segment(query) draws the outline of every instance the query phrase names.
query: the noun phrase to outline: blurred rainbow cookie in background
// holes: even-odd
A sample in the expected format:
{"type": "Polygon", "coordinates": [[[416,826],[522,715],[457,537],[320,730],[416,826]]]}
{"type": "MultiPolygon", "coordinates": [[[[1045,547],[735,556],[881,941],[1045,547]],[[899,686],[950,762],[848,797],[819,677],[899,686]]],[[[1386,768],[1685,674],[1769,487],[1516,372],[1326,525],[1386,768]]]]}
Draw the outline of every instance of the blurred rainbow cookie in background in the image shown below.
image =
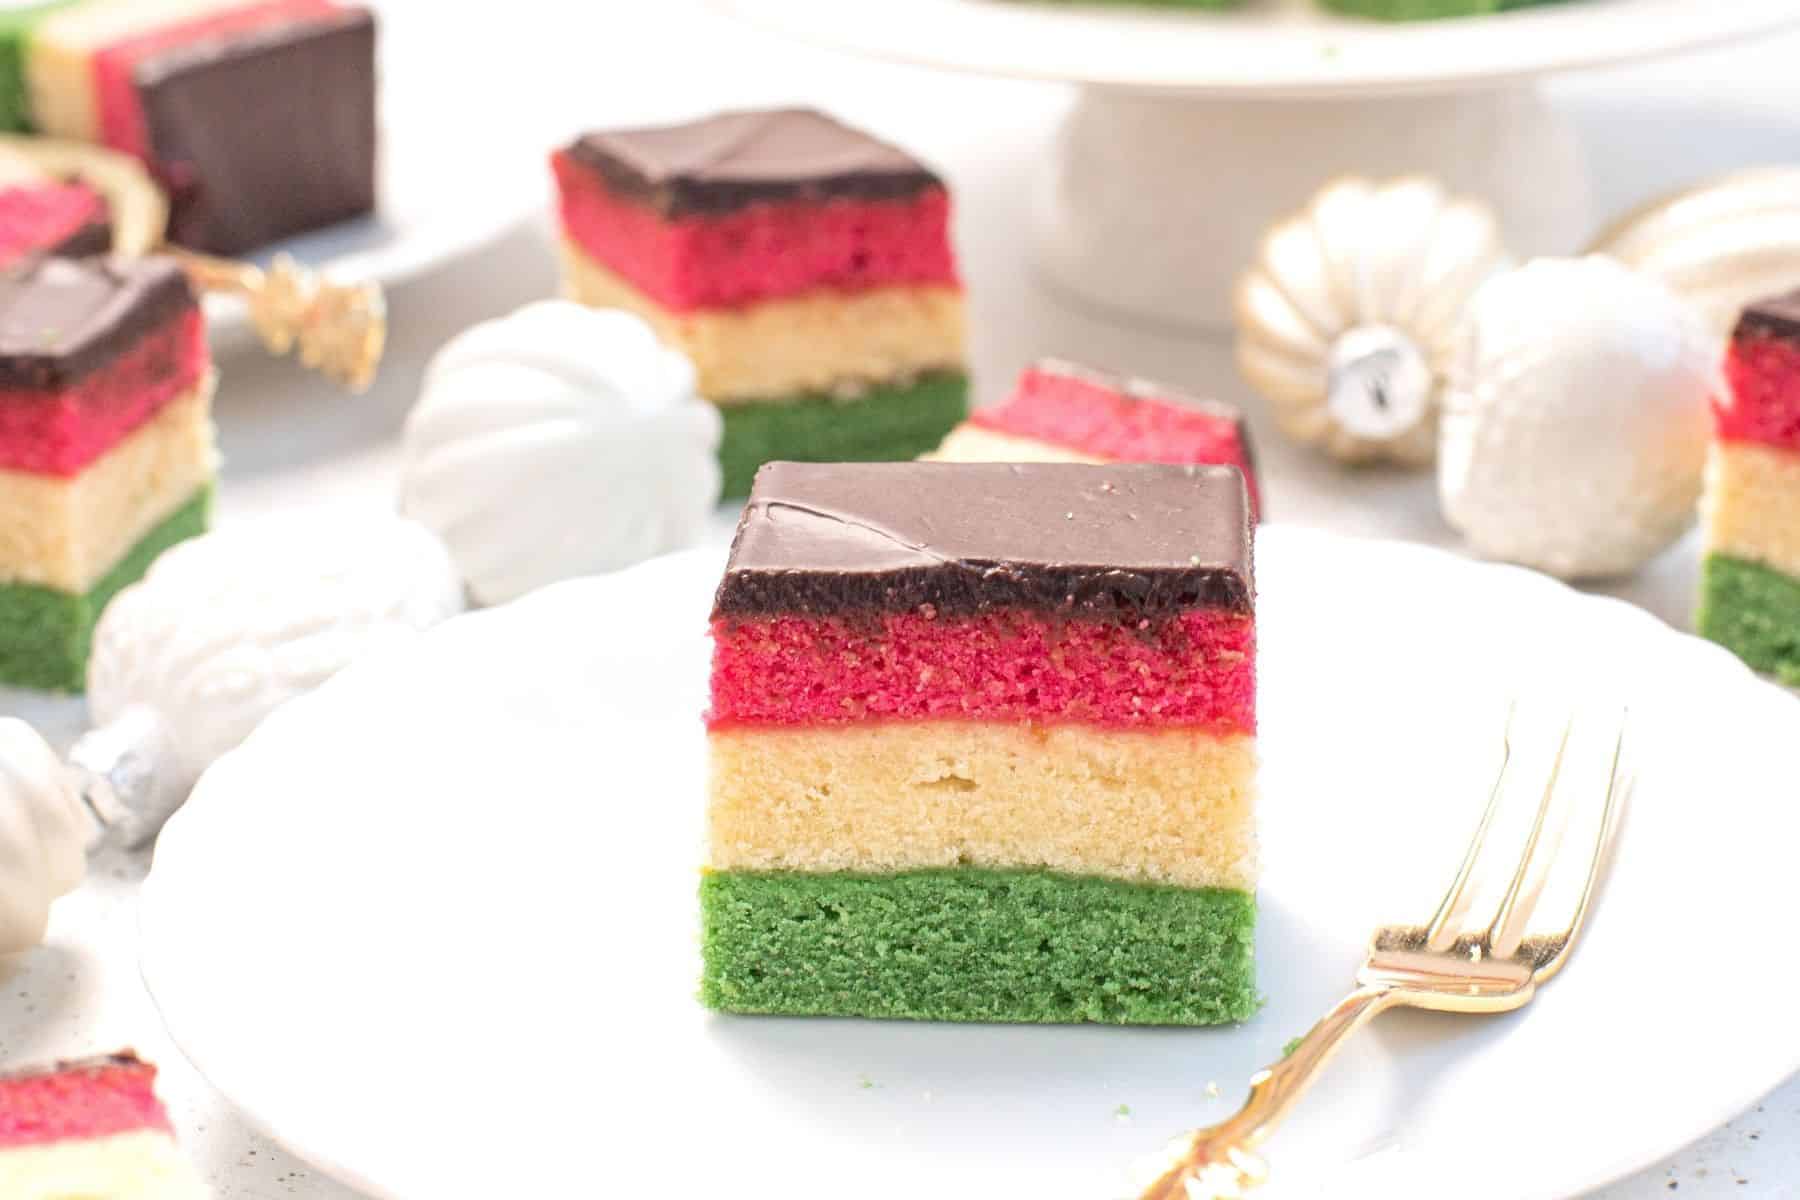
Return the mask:
{"type": "Polygon", "coordinates": [[[0,1077],[0,1195],[25,1200],[90,1197],[112,1200],[203,1200],[211,1194],[178,1147],[167,1114],[154,1092],[156,1069],[129,1052],[0,1077]]]}
{"type": "Polygon", "coordinates": [[[0,115],[12,130],[36,130],[60,138],[101,144],[143,160],[171,196],[170,241],[226,256],[368,212],[374,207],[376,138],[373,17],[366,9],[321,0],[80,0],[11,12],[0,26],[0,115]]]}
{"type": "Polygon", "coordinates": [[[41,0],[35,4],[28,0],[0,8],[0,132],[30,132],[34,127],[31,118],[31,105],[26,78],[26,63],[29,39],[39,23],[58,10],[71,7],[76,0],[41,0]]]}
{"type": "MultiPolygon", "coordinates": [[[[1559,2],[1559,0],[1318,0],[1323,7],[1348,15],[1393,21],[1425,20],[1491,14],[1524,7],[1559,2]]],[[[1123,7],[1176,8],[1215,10],[1238,7],[1240,0],[1089,0],[1098,3],[1123,7]]],[[[1067,0],[1035,0],[1039,3],[1061,4],[1067,0]]]]}
{"type": "Polygon", "coordinates": [[[589,133],[555,154],[567,295],[586,304],[634,311],[694,362],[700,393],[723,413],[723,495],[746,495],[757,466],[771,460],[852,461],[911,458],[933,447],[967,410],[963,294],[949,237],[950,197],[942,180],[910,155],[815,110],[788,109],[723,114],[684,125],[589,133]]]}
{"type": "Polygon", "coordinates": [[[1243,471],[1255,512],[1260,509],[1254,453],[1248,427],[1239,409],[1153,382],[1046,358],[1024,370],[1006,402],[973,410],[926,459],[962,462],[1136,462],[1232,465],[1243,471]]]}
{"type": "Polygon", "coordinates": [[[129,156],[97,145],[25,134],[0,133],[0,269],[32,256],[85,257],[109,252],[127,256],[141,256],[163,243],[168,217],[167,197],[141,162],[129,156]]]}
{"type": "Polygon", "coordinates": [[[1255,626],[1248,499],[1240,471],[1217,466],[777,462],[759,471],[714,603],[707,868],[702,884],[704,1003],[731,1012],[983,1021],[1208,1024],[1244,1019],[1255,1010],[1255,626]]]}
{"type": "Polygon", "coordinates": [[[1392,21],[1408,21],[1486,15],[1517,9],[1561,2],[1565,0],[1320,0],[1324,7],[1346,14],[1392,21]]]}
{"type": "Polygon", "coordinates": [[[210,407],[213,381],[201,310],[182,270],[168,259],[43,259],[0,274],[0,682],[53,690],[81,691],[92,628],[107,600],[139,577],[163,548],[205,529],[215,463],[210,407]]]}
{"type": "Polygon", "coordinates": [[[97,190],[78,180],[27,178],[14,180],[0,179],[0,268],[32,255],[80,257],[104,253],[111,248],[111,223],[106,200],[97,190]]]}
{"type": "Polygon", "coordinates": [[[1734,651],[1753,667],[1800,687],[1800,291],[1750,305],[1737,322],[1725,360],[1726,391],[1715,402],[1715,439],[1709,457],[1703,509],[1706,545],[1698,626],[1700,633],[1734,651]]]}

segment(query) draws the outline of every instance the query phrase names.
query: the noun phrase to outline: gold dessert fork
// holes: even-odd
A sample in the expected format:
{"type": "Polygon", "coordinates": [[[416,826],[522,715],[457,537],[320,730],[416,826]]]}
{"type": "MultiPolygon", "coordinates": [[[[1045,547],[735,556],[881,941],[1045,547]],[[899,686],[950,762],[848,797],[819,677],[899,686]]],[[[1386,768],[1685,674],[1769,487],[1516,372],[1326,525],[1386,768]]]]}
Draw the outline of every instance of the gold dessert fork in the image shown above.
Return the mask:
{"type": "Polygon", "coordinates": [[[1432,918],[1425,925],[1389,925],[1376,929],[1354,990],[1297,1042],[1282,1060],[1253,1076],[1244,1108],[1223,1123],[1179,1137],[1168,1150],[1173,1163],[1142,1193],[1142,1200],[1206,1200],[1237,1195],[1268,1180],[1268,1165],[1253,1152],[1273,1131],[1351,1033],[1388,1008],[1409,1007],[1456,1013],[1488,1014],[1520,1009],[1566,962],[1588,914],[1616,816],[1625,728],[1623,721],[1613,745],[1607,787],[1585,873],[1558,913],[1538,914],[1566,822],[1547,840],[1545,836],[1574,722],[1565,723],[1536,812],[1508,884],[1487,926],[1468,933],[1464,923],[1484,858],[1484,852],[1507,791],[1505,784],[1513,759],[1513,716],[1509,714],[1501,764],[1482,816],[1456,876],[1432,918]]]}

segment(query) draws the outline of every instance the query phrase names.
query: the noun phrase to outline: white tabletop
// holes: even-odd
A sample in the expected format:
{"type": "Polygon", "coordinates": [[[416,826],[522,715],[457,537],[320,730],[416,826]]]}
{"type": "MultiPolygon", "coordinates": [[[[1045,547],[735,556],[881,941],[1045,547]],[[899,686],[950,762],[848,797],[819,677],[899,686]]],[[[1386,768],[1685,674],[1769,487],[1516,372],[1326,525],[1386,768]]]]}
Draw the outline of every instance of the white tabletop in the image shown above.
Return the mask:
{"type": "MultiPolygon", "coordinates": [[[[507,22],[493,21],[494,55],[478,68],[461,59],[445,66],[494,97],[495,114],[546,147],[583,125],[677,115],[732,104],[801,99],[833,108],[911,144],[949,172],[959,193],[958,236],[973,304],[973,348],[980,397],[994,399],[1024,362],[1048,352],[1178,381],[1251,406],[1272,517],[1355,533],[1455,544],[1438,515],[1431,475],[1342,469],[1284,443],[1234,374],[1225,343],[1116,325],[1045,293],[1033,278],[1020,212],[1067,92],[1055,86],[987,81],[845,59],[752,34],[674,5],[629,4],[629,15],[605,24],[605,4],[579,19],[554,0],[512,0],[507,22]],[[530,19],[536,10],[594,26],[549,40],[530,19]]],[[[395,490],[396,436],[429,353],[464,325],[555,290],[549,223],[541,218],[508,232],[482,252],[394,291],[389,356],[378,386],[363,398],[342,397],[293,367],[236,347],[224,351],[218,417],[225,461],[219,520],[324,500],[388,504],[395,490]]],[[[135,1046],[164,1069],[162,1087],[182,1139],[222,1197],[347,1200],[355,1194],[323,1178],[250,1128],[191,1070],[163,1033],[135,971],[133,902],[142,862],[108,858],[57,908],[47,945],[0,965],[0,1066],[135,1046]]],[[[1791,158],[1800,135],[1790,79],[1800,40],[1788,37],[1744,50],[1560,82],[1553,93],[1576,119],[1594,157],[1602,211],[1613,211],[1664,186],[1728,167],[1791,158]]],[[[1786,1196],[1800,1189],[1800,1083],[1790,1083],[1727,1128],[1601,1194],[1607,1200],[1644,1200],[1677,1189],[1682,1197],[1786,1196]]],[[[1691,540],[1614,591],[1685,628],[1692,603],[1697,553],[1691,540]]],[[[77,731],[78,702],[18,706],[61,739],[77,731]]]]}

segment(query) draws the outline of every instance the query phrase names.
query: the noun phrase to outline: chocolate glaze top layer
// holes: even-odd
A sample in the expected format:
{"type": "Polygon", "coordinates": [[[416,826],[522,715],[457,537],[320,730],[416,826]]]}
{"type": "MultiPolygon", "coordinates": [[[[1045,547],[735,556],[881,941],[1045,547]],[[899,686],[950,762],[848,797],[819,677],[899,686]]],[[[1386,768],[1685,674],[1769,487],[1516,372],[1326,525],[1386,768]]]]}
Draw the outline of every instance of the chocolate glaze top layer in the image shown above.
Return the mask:
{"type": "Polygon", "coordinates": [[[28,259],[0,273],[0,388],[38,390],[59,388],[102,366],[177,313],[198,303],[181,268],[170,259],[51,258],[28,259]]]}
{"type": "Polygon", "coordinates": [[[377,135],[375,71],[376,21],[371,11],[355,7],[336,7],[222,37],[206,38],[154,52],[135,66],[133,77],[156,170],[171,193],[170,241],[217,254],[236,255],[281,238],[360,215],[374,208],[377,135]]]}
{"type": "Polygon", "coordinates": [[[960,616],[1000,608],[1025,608],[1078,619],[1152,619],[1200,606],[1249,612],[1253,608],[1252,538],[1245,482],[1237,468],[1212,466],[934,463],[812,464],[768,463],[758,472],[715,602],[714,617],[931,610],[960,616]]]}
{"type": "Polygon", "coordinates": [[[1786,294],[1757,301],[1743,311],[1734,330],[1734,339],[1749,336],[1769,336],[1800,340],[1800,289],[1786,294]]]}
{"type": "Polygon", "coordinates": [[[154,1070],[148,1064],[138,1057],[134,1050],[125,1050],[78,1059],[61,1060],[47,1066],[27,1067],[0,1072],[0,1083],[19,1083],[54,1075],[77,1073],[92,1074],[120,1068],[154,1070]]]}
{"type": "Polygon", "coordinates": [[[942,185],[937,176],[906,152],[816,110],[798,108],[724,113],[682,125],[591,132],[566,149],[570,157],[600,173],[611,190],[647,204],[666,216],[727,212],[758,202],[853,197],[863,199],[899,199],[942,185]]]}

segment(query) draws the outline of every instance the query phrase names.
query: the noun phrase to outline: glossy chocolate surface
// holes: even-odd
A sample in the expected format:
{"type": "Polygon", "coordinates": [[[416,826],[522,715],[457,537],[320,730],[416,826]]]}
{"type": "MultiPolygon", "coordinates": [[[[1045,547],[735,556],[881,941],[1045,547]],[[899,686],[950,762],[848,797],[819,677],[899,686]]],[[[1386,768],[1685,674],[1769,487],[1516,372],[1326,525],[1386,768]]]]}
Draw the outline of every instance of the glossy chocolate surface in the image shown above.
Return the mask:
{"type": "Polygon", "coordinates": [[[941,184],[937,176],[904,151],[813,109],[785,109],[726,113],[682,125],[593,132],[581,137],[566,150],[572,159],[599,172],[612,192],[643,202],[666,216],[729,212],[757,202],[817,200],[840,197],[880,200],[905,198],[941,184]]]}
{"type": "Polygon", "coordinates": [[[170,259],[42,258],[26,260],[0,273],[0,388],[34,390],[55,389],[103,366],[184,309],[197,305],[183,270],[170,259]]]}
{"type": "Polygon", "coordinates": [[[1154,618],[1197,607],[1249,610],[1253,607],[1252,536],[1244,479],[1235,468],[1211,466],[932,463],[766,464],[756,477],[715,602],[715,616],[930,610],[959,616],[1000,608],[1024,608],[1080,619],[1154,618]]]}

